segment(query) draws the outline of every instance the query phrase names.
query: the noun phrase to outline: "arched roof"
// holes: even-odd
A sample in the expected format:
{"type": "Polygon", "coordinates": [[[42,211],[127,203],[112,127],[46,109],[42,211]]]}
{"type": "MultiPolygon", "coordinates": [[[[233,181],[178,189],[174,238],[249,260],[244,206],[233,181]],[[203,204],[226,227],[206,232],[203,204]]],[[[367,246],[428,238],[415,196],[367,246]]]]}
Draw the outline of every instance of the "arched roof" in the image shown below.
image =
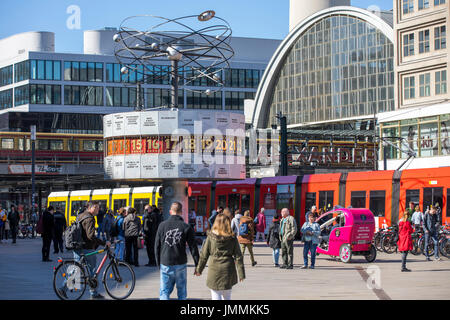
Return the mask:
{"type": "Polygon", "coordinates": [[[278,47],[271,59],[263,75],[255,97],[255,105],[252,118],[252,124],[254,128],[259,128],[264,126],[264,121],[269,113],[271,94],[277,82],[277,77],[290,50],[302,34],[308,30],[309,28],[322,19],[332,15],[347,15],[364,20],[377,28],[394,44],[394,32],[392,27],[378,15],[367,10],[350,6],[338,6],[325,9],[312,15],[298,24],[287,36],[278,47]]]}

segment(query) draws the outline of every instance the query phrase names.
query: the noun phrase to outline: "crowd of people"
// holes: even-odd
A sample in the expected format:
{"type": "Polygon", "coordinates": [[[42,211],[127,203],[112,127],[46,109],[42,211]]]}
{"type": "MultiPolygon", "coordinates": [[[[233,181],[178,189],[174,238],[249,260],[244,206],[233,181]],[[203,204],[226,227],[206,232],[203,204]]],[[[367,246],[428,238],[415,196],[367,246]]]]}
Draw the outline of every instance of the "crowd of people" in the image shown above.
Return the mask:
{"type": "Polygon", "coordinates": [[[32,212],[28,206],[11,204],[9,210],[0,203],[0,244],[8,243],[8,240],[11,239],[11,243],[15,244],[19,228],[21,224],[26,225],[31,225],[34,234],[37,221],[38,221],[38,215],[32,212]]]}

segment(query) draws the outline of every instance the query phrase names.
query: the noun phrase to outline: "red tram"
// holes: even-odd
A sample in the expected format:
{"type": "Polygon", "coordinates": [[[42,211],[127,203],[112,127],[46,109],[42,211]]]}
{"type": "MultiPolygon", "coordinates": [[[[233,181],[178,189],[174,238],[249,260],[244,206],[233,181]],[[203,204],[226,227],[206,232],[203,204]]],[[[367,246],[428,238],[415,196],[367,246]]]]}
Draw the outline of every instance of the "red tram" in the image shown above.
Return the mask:
{"type": "Polygon", "coordinates": [[[442,223],[450,222],[450,207],[446,198],[450,195],[450,167],[425,169],[409,169],[401,171],[377,171],[319,174],[265,178],[258,179],[254,178],[235,181],[205,182],[189,182],[189,210],[194,209],[198,216],[202,216],[205,224],[212,210],[220,206],[232,209],[250,210],[252,217],[263,207],[269,222],[276,212],[286,207],[295,218],[298,224],[302,225],[305,221],[305,213],[314,205],[327,211],[338,205],[345,207],[364,208],[370,209],[374,214],[377,228],[387,224],[397,223],[402,214],[408,206],[409,201],[413,201],[420,206],[421,211],[425,211],[430,205],[438,203],[441,209],[442,223]]]}

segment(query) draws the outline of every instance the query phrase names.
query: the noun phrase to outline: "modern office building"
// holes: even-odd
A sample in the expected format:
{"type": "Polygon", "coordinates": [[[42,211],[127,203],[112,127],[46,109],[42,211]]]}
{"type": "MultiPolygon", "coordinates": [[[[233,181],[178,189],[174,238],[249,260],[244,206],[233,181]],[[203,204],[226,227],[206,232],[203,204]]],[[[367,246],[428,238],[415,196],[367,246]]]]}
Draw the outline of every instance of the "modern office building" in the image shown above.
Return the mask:
{"type": "Polygon", "coordinates": [[[448,39],[449,5],[447,0],[394,0],[394,28],[396,48],[395,53],[395,95],[396,111],[383,114],[379,116],[380,132],[383,137],[392,144],[386,145],[386,154],[383,148],[379,155],[382,161],[385,153],[388,169],[407,168],[422,168],[446,166],[450,165],[450,107],[447,80],[449,57],[447,45],[448,39]]]}
{"type": "MultiPolygon", "coordinates": [[[[55,53],[55,34],[51,32],[27,32],[0,39],[0,159],[0,176],[5,183],[0,191],[1,196],[22,183],[24,188],[29,188],[30,174],[30,125],[37,125],[36,149],[38,166],[36,171],[37,179],[45,186],[45,176],[54,188],[81,188],[83,183],[96,183],[103,174],[103,145],[102,136],[103,126],[102,115],[135,110],[137,102],[137,82],[141,82],[144,108],[169,106],[169,78],[166,73],[171,61],[164,59],[156,63],[145,78],[135,73],[121,74],[121,66],[115,58],[113,36],[118,32],[114,27],[101,30],[85,31],[83,53],[55,53]]],[[[280,40],[233,37],[230,44],[235,53],[229,67],[217,75],[225,82],[220,88],[206,78],[200,78],[188,84],[180,83],[178,108],[194,109],[244,110],[244,99],[253,98],[261,77],[271,56],[279,44],[280,40]],[[208,88],[213,93],[207,94],[208,88]]]]}

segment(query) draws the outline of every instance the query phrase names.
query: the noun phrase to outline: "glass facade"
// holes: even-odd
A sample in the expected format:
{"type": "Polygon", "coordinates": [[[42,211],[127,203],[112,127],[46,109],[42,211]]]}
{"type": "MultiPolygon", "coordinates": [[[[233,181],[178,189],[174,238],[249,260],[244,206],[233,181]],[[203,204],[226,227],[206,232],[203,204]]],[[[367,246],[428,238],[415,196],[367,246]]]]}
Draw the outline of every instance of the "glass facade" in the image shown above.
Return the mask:
{"type": "Polygon", "coordinates": [[[14,78],[15,78],[14,82],[16,82],[16,83],[21,81],[28,80],[30,77],[30,61],[28,60],[21,62],[14,65],[14,78]]]}
{"type": "MultiPolygon", "coordinates": [[[[293,124],[337,120],[344,118],[371,115],[377,112],[394,111],[394,52],[393,45],[383,33],[372,25],[358,18],[346,15],[332,15],[317,22],[301,35],[291,48],[282,66],[272,97],[269,119],[273,118],[280,111],[287,116],[287,124],[293,124]]],[[[271,119],[266,125],[271,126],[271,119]]]]}
{"type": "Polygon", "coordinates": [[[15,101],[14,105],[17,106],[27,104],[61,104],[61,85],[35,84],[31,84],[14,88],[14,93],[15,101]]]}
{"type": "Polygon", "coordinates": [[[103,106],[103,87],[95,86],[72,86],[64,85],[64,105],[78,105],[99,106],[103,106]]]}
{"type": "Polygon", "coordinates": [[[7,66],[0,69],[0,87],[3,86],[9,85],[9,84],[13,83],[13,66],[11,65],[9,66],[7,66]]]}
{"type": "MultiPolygon", "coordinates": [[[[61,61],[55,60],[35,60],[33,59],[29,61],[29,67],[30,73],[29,78],[33,80],[50,80],[61,81],[61,61]]],[[[24,79],[26,79],[26,75],[23,75],[24,79]]]]}
{"type": "MultiPolygon", "coordinates": [[[[380,129],[382,137],[401,137],[408,145],[412,150],[416,152],[418,157],[430,157],[444,155],[450,155],[450,114],[435,116],[423,118],[411,119],[380,124],[380,129]]],[[[387,146],[388,150],[387,155],[387,159],[400,159],[407,158],[406,152],[400,152],[395,148],[391,146],[387,146]]],[[[393,143],[398,143],[398,147],[406,151],[406,148],[401,145],[397,140],[388,140],[393,143]]],[[[383,156],[383,150],[381,150],[381,156],[383,156]]]]}
{"type": "Polygon", "coordinates": [[[0,109],[2,109],[11,108],[12,106],[13,101],[12,97],[13,93],[13,89],[9,89],[9,90],[0,91],[0,109]]]}
{"type": "Polygon", "coordinates": [[[69,81],[94,82],[103,82],[103,63],[95,62],[84,62],[68,61],[64,61],[64,80],[69,81]]]}

